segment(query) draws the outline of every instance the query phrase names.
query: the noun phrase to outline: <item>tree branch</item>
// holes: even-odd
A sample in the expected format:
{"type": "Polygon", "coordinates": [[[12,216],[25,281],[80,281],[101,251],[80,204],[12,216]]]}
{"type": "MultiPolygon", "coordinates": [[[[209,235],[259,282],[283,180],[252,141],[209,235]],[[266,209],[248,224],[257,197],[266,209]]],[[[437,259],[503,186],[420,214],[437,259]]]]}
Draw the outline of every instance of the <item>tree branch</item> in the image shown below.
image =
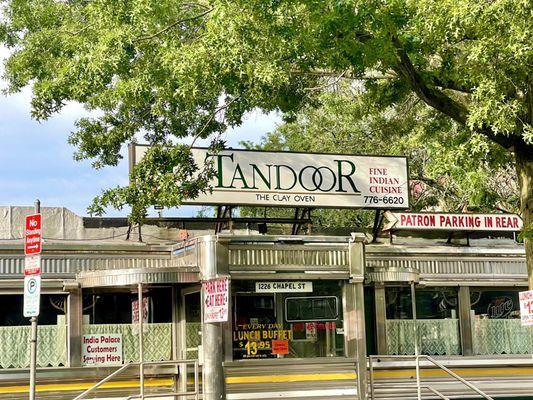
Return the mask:
{"type": "Polygon", "coordinates": [[[241,97],[239,96],[232,99],[227,103],[219,107],[211,114],[209,118],[199,131],[196,133],[190,146],[190,148],[192,148],[197,140],[199,138],[200,138],[203,133],[207,128],[211,122],[215,119],[217,114],[224,110],[225,110],[231,106],[231,104],[238,100],[241,97]]]}
{"type": "Polygon", "coordinates": [[[348,70],[345,70],[332,81],[328,82],[325,84],[314,87],[304,89],[307,91],[320,91],[335,85],[348,73],[348,70]]]}
{"type": "Polygon", "coordinates": [[[289,71],[295,75],[307,75],[321,77],[330,77],[346,79],[353,80],[382,80],[397,79],[398,77],[395,71],[390,70],[386,73],[382,73],[375,71],[371,71],[361,76],[353,75],[346,70],[342,72],[339,78],[339,71],[322,70],[318,69],[316,70],[304,71],[296,69],[289,71]]]}
{"type": "Polygon", "coordinates": [[[411,88],[425,103],[442,112],[461,124],[466,124],[468,115],[467,109],[462,105],[449,97],[445,94],[433,88],[429,88],[415,69],[408,55],[403,48],[398,38],[393,35],[392,40],[396,50],[396,54],[398,62],[396,68],[399,75],[408,83],[411,88]]]}
{"type": "Polygon", "coordinates": [[[214,8],[210,8],[205,11],[197,15],[182,19],[178,20],[156,32],[152,34],[145,36],[140,37],[134,40],[134,42],[137,42],[145,40],[149,40],[154,38],[168,31],[173,28],[179,24],[201,18],[212,12],[214,8]]]}
{"type": "MultiPolygon", "coordinates": [[[[468,117],[468,111],[466,107],[434,87],[429,87],[416,70],[409,57],[396,36],[392,35],[391,39],[395,47],[396,51],[397,61],[396,70],[401,77],[406,80],[411,88],[425,103],[446,115],[462,125],[466,125],[468,117]]],[[[476,130],[492,141],[511,151],[518,147],[526,151],[530,148],[533,153],[533,146],[526,143],[523,138],[517,135],[512,135],[506,136],[495,133],[488,125],[476,130]]]]}
{"type": "Polygon", "coordinates": [[[468,88],[461,85],[456,82],[448,80],[444,81],[439,78],[435,77],[432,78],[436,86],[440,87],[443,89],[448,89],[463,93],[471,94],[474,91],[470,88],[468,88]]]}

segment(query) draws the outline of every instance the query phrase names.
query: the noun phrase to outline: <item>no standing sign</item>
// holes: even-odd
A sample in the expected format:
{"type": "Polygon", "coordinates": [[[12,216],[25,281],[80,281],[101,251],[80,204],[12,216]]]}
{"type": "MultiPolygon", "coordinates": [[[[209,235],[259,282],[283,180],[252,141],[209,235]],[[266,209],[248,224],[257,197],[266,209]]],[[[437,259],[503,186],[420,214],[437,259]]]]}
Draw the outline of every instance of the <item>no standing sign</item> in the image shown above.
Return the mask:
{"type": "Polygon", "coordinates": [[[41,215],[42,214],[34,214],[26,217],[25,230],[25,245],[24,249],[26,255],[40,254],[42,249],[41,243],[42,243],[41,215]]]}
{"type": "Polygon", "coordinates": [[[42,250],[42,237],[41,214],[34,214],[26,217],[25,226],[25,235],[24,248],[25,254],[24,273],[25,277],[24,282],[24,298],[23,315],[26,317],[35,317],[39,315],[40,308],[41,270],[41,259],[40,254],[42,250]]]}

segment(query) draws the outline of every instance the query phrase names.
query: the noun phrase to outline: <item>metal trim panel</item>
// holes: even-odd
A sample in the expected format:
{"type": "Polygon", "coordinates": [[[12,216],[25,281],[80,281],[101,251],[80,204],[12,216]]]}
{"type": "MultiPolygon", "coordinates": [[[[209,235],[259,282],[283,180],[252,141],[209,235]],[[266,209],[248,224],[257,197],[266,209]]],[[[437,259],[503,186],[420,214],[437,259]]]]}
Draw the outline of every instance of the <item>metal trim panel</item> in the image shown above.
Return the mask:
{"type": "Polygon", "coordinates": [[[383,267],[372,267],[367,269],[365,276],[369,282],[418,282],[420,278],[419,271],[413,268],[383,267]]]}
{"type": "Polygon", "coordinates": [[[258,270],[258,268],[264,268],[273,271],[307,271],[334,272],[339,271],[349,273],[349,256],[347,244],[342,246],[332,246],[290,245],[291,244],[275,246],[269,245],[257,244],[255,245],[230,245],[229,252],[229,260],[230,270],[235,271],[243,271],[258,270]]]}
{"type": "Polygon", "coordinates": [[[479,253],[460,254],[456,249],[453,253],[427,254],[398,253],[388,254],[384,252],[379,254],[366,253],[366,277],[371,281],[378,281],[387,282],[398,270],[408,270],[419,271],[419,281],[445,280],[466,282],[504,280],[520,283],[527,281],[527,268],[524,256],[517,257],[514,253],[508,254],[502,250],[500,257],[493,254],[485,256],[479,253]]]}
{"type": "MultiPolygon", "coordinates": [[[[273,398],[305,398],[309,399],[310,397],[331,398],[347,397],[351,396],[350,398],[357,395],[357,391],[355,388],[333,389],[314,389],[296,390],[265,391],[253,391],[253,399],[265,399],[269,400],[273,398]]],[[[233,393],[227,394],[226,398],[229,400],[246,400],[250,399],[250,392],[245,393],[233,393]]]]}
{"type": "MultiPolygon", "coordinates": [[[[307,273],[303,272],[299,273],[293,272],[276,272],[254,271],[238,271],[234,272],[230,270],[232,280],[233,279],[248,280],[252,279],[255,280],[266,280],[270,279],[281,280],[306,280],[313,279],[342,280],[346,280],[350,279],[349,274],[344,272],[332,273],[322,274],[324,273],[307,273]]],[[[362,277],[359,281],[363,281],[362,277]]]]}
{"type": "Polygon", "coordinates": [[[210,235],[191,239],[172,248],[171,265],[179,268],[184,266],[200,268],[204,265],[206,256],[205,252],[206,242],[228,242],[229,252],[229,261],[230,269],[237,271],[255,270],[259,267],[278,270],[313,270],[317,271],[337,269],[344,271],[349,269],[348,247],[349,237],[279,236],[254,235],[246,236],[220,235],[216,236],[210,235]]]}
{"type": "MultiPolygon", "coordinates": [[[[41,269],[44,277],[52,275],[60,277],[72,277],[77,273],[82,271],[99,270],[112,270],[134,268],[166,268],[170,266],[170,257],[159,255],[138,255],[116,254],[55,254],[53,255],[44,253],[42,256],[42,265],[41,269]]],[[[5,255],[0,255],[0,275],[4,278],[8,276],[19,276],[23,274],[24,262],[24,255],[5,255]]]]}
{"type": "Polygon", "coordinates": [[[146,284],[169,283],[186,283],[199,282],[199,274],[195,272],[183,272],[168,268],[162,269],[135,269],[113,270],[82,272],[76,277],[82,288],[121,286],[134,285],[140,283],[146,284]]]}

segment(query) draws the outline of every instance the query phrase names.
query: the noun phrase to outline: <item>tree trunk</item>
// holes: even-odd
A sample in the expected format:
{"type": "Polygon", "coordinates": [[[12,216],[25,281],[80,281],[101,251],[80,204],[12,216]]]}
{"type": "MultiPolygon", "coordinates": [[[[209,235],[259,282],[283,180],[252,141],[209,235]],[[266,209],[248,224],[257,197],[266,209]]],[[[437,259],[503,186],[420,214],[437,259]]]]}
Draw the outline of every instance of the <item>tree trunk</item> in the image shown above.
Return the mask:
{"type": "MultiPolygon", "coordinates": [[[[515,149],[516,159],[516,165],[518,180],[520,191],[520,204],[521,214],[525,229],[533,229],[533,152],[531,152],[530,148],[526,147],[525,149],[517,148],[515,149]]],[[[524,238],[528,276],[528,285],[530,290],[533,290],[533,238],[524,238]]]]}

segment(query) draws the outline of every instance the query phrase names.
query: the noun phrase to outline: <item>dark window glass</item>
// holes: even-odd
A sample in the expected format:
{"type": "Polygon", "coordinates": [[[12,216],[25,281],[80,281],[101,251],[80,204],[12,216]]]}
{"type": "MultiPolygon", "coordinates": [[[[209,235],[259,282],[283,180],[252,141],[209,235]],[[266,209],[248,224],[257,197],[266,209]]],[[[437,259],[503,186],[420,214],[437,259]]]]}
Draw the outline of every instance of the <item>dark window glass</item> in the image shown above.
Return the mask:
{"type": "Polygon", "coordinates": [[[319,321],[325,321],[336,320],[338,316],[338,306],[337,297],[327,296],[329,297],[290,297],[285,299],[286,305],[286,322],[292,322],[319,321]]]}
{"type": "MultiPolygon", "coordinates": [[[[0,326],[21,326],[30,324],[30,319],[23,316],[23,295],[0,295],[2,307],[0,307],[0,326]]],[[[59,294],[42,294],[40,301],[39,325],[57,325],[59,316],[65,315],[67,299],[67,295],[59,294]]]]}
{"type": "Polygon", "coordinates": [[[342,283],[338,281],[312,281],[312,292],[286,292],[266,293],[256,292],[256,281],[232,281],[233,299],[233,356],[234,360],[257,358],[282,358],[331,357],[344,355],[344,334],[342,312],[342,283]]]}
{"type": "MultiPolygon", "coordinates": [[[[137,293],[126,293],[122,292],[108,293],[101,291],[96,291],[92,293],[85,293],[83,297],[83,306],[85,315],[89,315],[90,324],[101,324],[132,323],[132,302],[138,299],[137,293]]],[[[159,288],[155,287],[150,289],[142,296],[149,299],[148,306],[148,319],[149,323],[162,323],[171,322],[172,318],[172,292],[170,288],[159,288]]]]}
{"type": "Polygon", "coordinates": [[[475,315],[482,319],[486,318],[491,319],[511,319],[520,318],[519,292],[526,289],[513,288],[507,289],[496,289],[476,288],[472,287],[470,290],[471,296],[471,307],[474,311],[475,315]]]}

